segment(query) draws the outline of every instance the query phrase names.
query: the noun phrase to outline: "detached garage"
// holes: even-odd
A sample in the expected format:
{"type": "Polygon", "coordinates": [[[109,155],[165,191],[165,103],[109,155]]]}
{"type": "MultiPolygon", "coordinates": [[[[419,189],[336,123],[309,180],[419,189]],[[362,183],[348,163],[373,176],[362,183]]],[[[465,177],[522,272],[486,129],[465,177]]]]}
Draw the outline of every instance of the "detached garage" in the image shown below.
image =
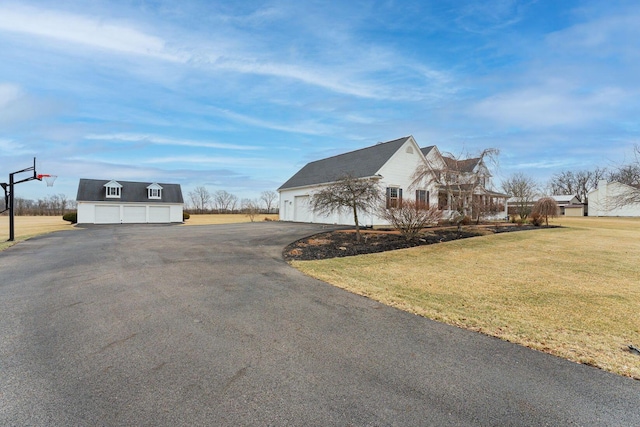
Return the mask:
{"type": "Polygon", "coordinates": [[[183,222],[183,198],[180,185],[174,184],[86,179],[80,179],[77,196],[78,224],[101,224],[142,223],[178,223],[183,222]]]}

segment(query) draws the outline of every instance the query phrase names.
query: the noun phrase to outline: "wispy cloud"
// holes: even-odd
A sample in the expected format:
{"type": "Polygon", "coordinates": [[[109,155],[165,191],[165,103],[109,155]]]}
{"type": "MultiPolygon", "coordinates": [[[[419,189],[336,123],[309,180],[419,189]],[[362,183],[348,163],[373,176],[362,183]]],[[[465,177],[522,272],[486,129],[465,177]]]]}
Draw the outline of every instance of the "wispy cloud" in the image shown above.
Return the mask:
{"type": "Polygon", "coordinates": [[[334,127],[328,125],[324,125],[315,121],[305,121],[301,123],[299,122],[294,125],[281,124],[266,120],[253,117],[217,107],[210,106],[209,109],[213,114],[244,124],[260,128],[296,133],[312,135],[321,135],[330,133],[336,130],[334,127]]]}
{"type": "Polygon", "coordinates": [[[184,62],[189,59],[185,54],[169,51],[166,41],[159,37],[144,32],[123,23],[110,23],[103,20],[80,15],[60,12],[38,8],[5,4],[0,6],[0,31],[7,31],[30,35],[46,39],[62,41],[125,54],[138,55],[179,62],[184,62]]]}
{"type": "Polygon", "coordinates": [[[0,152],[7,156],[18,156],[26,154],[33,153],[33,150],[28,148],[21,144],[9,139],[4,139],[0,138],[0,152]]]}
{"type": "Polygon", "coordinates": [[[592,124],[594,120],[601,120],[610,116],[630,95],[619,88],[603,88],[590,93],[584,93],[584,90],[571,90],[569,82],[563,85],[559,85],[527,88],[498,94],[485,99],[470,108],[470,114],[492,120],[503,125],[510,126],[528,128],[536,127],[543,128],[558,126],[584,126],[592,124]]]}
{"type": "Polygon", "coordinates": [[[482,34],[488,33],[511,26],[519,22],[523,17],[523,8],[536,1],[523,2],[518,0],[487,0],[479,2],[472,2],[463,6],[457,11],[458,15],[455,20],[458,26],[468,32],[482,34]]]}
{"type": "Polygon", "coordinates": [[[142,163],[147,164],[183,164],[198,165],[199,167],[216,165],[229,167],[232,166],[237,167],[237,166],[253,168],[271,168],[275,166],[272,161],[261,158],[251,158],[224,156],[181,155],[179,156],[161,156],[143,160],[142,163]]]}
{"type": "MultiPolygon", "coordinates": [[[[214,30],[204,38],[181,29],[174,29],[167,38],[142,30],[140,24],[84,14],[76,14],[9,3],[0,6],[0,31],[24,34],[46,41],[64,42],[72,45],[119,54],[166,61],[183,65],[186,69],[210,70],[270,77],[293,81],[339,94],[367,99],[414,100],[432,96],[451,86],[447,73],[401,57],[392,51],[380,46],[371,45],[363,49],[353,46],[343,46],[331,56],[324,55],[303,60],[297,57],[291,58],[287,50],[275,48],[267,56],[260,44],[256,45],[256,36],[248,29],[227,34],[222,30],[214,30]],[[381,74],[391,74],[394,78],[380,78],[381,74]],[[211,37],[216,43],[209,42],[211,37]]],[[[280,13],[275,9],[264,9],[244,18],[251,20],[268,20],[280,13]]],[[[328,41],[314,40],[323,50],[328,41]]],[[[350,39],[346,35],[340,38],[346,42],[350,39]]]]}
{"type": "Polygon", "coordinates": [[[201,141],[182,139],[174,139],[156,135],[127,133],[115,133],[111,134],[90,134],[83,137],[88,140],[92,140],[109,141],[119,143],[144,143],[158,145],[196,147],[212,148],[230,150],[261,150],[262,147],[251,145],[244,145],[223,143],[207,141],[201,141]]]}

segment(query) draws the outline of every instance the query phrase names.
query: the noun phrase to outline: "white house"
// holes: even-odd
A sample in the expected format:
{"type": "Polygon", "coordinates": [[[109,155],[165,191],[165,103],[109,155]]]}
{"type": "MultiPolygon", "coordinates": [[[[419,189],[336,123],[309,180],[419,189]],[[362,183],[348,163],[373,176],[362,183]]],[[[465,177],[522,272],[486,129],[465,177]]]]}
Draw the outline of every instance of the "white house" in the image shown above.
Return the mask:
{"type": "Polygon", "coordinates": [[[588,193],[589,207],[588,216],[620,216],[635,217],[640,216],[640,203],[624,204],[620,204],[620,198],[632,192],[638,192],[640,190],[631,186],[617,182],[608,182],[604,180],[599,180],[597,189],[588,193]]]}
{"type": "Polygon", "coordinates": [[[180,184],[162,184],[158,183],[87,179],[80,179],[77,196],[77,223],[84,224],[157,223],[178,223],[183,222],[183,198],[180,184]]]}
{"type": "MultiPolygon", "coordinates": [[[[386,206],[395,206],[403,200],[412,199],[430,206],[434,205],[445,211],[451,209],[451,196],[445,191],[439,171],[450,170],[455,172],[459,186],[473,185],[464,180],[472,172],[481,177],[481,185],[476,185],[472,196],[494,206],[500,205],[500,216],[506,216],[506,195],[491,190],[490,173],[480,158],[460,161],[443,156],[435,146],[420,148],[412,135],[343,154],[308,163],[278,189],[280,196],[279,206],[280,220],[289,221],[353,225],[353,214],[345,211],[326,215],[317,214],[310,207],[310,199],[316,191],[346,175],[356,178],[377,180],[379,187],[386,192],[386,206]],[[433,175],[414,186],[414,174],[418,167],[428,165],[433,171],[433,175]]],[[[389,225],[375,213],[359,214],[360,225],[367,226],[389,225]]],[[[469,200],[469,210],[471,210],[471,200],[469,200]]]]}

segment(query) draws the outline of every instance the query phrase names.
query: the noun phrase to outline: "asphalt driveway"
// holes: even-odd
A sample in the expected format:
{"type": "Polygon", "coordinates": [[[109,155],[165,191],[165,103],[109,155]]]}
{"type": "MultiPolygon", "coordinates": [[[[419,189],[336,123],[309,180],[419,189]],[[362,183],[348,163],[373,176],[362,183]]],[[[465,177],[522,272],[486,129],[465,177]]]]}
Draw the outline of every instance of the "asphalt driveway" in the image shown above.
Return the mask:
{"type": "Polygon", "coordinates": [[[0,425],[71,426],[115,425],[130,426],[214,426],[227,425],[364,426],[489,425],[502,426],[640,425],[640,382],[529,350],[509,343],[431,321],[384,306],[302,275],[282,261],[281,250],[289,242],[322,229],[318,226],[274,222],[194,227],[172,226],[104,226],[51,234],[18,244],[0,254],[0,425]]]}

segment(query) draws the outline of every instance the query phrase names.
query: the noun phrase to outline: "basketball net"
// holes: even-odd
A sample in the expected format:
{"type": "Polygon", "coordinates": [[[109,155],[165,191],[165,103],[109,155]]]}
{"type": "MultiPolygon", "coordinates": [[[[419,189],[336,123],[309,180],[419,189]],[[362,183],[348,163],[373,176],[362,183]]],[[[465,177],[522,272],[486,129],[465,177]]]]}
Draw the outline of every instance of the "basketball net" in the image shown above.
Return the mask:
{"type": "Polygon", "coordinates": [[[52,187],[57,177],[57,175],[44,174],[40,174],[37,178],[41,180],[44,179],[48,187],[52,187]]]}

